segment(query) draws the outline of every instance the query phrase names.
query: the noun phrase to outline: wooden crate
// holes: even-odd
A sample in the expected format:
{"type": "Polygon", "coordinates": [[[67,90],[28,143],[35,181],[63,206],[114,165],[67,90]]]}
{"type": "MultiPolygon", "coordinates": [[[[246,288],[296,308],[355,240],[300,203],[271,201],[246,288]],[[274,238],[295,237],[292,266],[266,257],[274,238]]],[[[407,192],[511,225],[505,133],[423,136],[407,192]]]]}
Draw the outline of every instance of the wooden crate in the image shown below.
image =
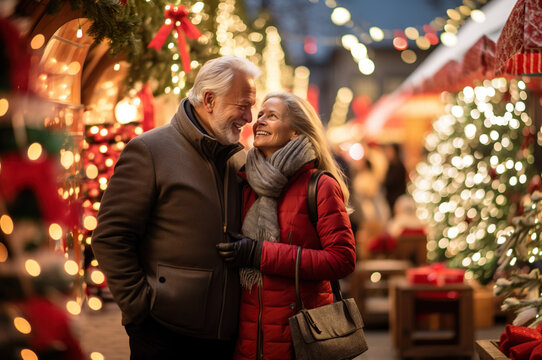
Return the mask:
{"type": "Polygon", "coordinates": [[[389,309],[390,308],[388,291],[390,278],[399,277],[405,277],[406,270],[411,267],[411,263],[407,261],[401,260],[381,259],[383,260],[366,260],[357,263],[355,271],[350,275],[350,296],[354,298],[359,308],[366,326],[388,323],[389,309]],[[375,283],[370,280],[372,274],[379,273],[380,280],[375,283]]]}
{"type": "Polygon", "coordinates": [[[465,284],[449,284],[441,286],[411,284],[404,280],[391,282],[390,293],[391,306],[390,313],[390,327],[393,343],[399,357],[434,358],[451,356],[462,357],[470,357],[474,351],[473,310],[473,297],[472,288],[465,284]],[[417,318],[428,314],[437,314],[440,318],[438,322],[439,329],[431,329],[427,330],[419,328],[417,318]],[[458,294],[457,298],[438,298],[430,299],[418,297],[419,292],[429,292],[454,292],[458,294]]]}
{"type": "Polygon", "coordinates": [[[499,349],[497,343],[498,345],[498,340],[477,340],[475,344],[476,350],[481,360],[509,360],[509,358],[504,355],[499,349]]]}

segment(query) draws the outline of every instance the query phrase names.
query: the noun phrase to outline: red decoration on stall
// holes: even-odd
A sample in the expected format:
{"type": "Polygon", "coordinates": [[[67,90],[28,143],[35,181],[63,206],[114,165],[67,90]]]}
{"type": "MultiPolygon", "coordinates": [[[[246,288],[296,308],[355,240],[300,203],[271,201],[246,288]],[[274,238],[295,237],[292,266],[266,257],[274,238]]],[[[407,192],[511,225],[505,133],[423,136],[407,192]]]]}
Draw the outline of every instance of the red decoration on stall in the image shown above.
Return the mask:
{"type": "Polygon", "coordinates": [[[370,97],[366,95],[361,95],[354,98],[351,104],[352,111],[354,112],[356,122],[363,123],[365,120],[368,114],[371,109],[372,102],[370,97]]]}
{"type": "Polygon", "coordinates": [[[148,46],[148,48],[154,47],[159,52],[170,33],[174,28],[177,32],[178,36],[177,40],[180,53],[181,60],[185,73],[189,73],[191,71],[190,62],[190,58],[185,37],[185,35],[192,39],[196,39],[200,37],[201,33],[196,26],[192,24],[188,18],[188,12],[183,4],[176,6],[172,5],[168,5],[164,14],[165,19],[165,24],[160,28],[148,46]]]}
{"type": "MultiPolygon", "coordinates": [[[[435,285],[435,287],[441,286],[447,284],[452,284],[463,283],[464,279],[465,269],[459,269],[449,268],[441,263],[435,263],[431,265],[419,267],[407,270],[407,279],[412,284],[422,284],[435,285]]],[[[457,299],[460,294],[456,291],[430,291],[419,292],[415,295],[420,298],[443,299],[457,299]]]]}
{"type": "Polygon", "coordinates": [[[1,92],[27,92],[29,89],[29,78],[31,63],[29,52],[25,41],[23,41],[18,30],[13,23],[6,19],[0,18],[0,40],[3,44],[3,55],[8,59],[7,66],[2,71],[2,76],[9,79],[4,85],[8,85],[10,88],[0,88],[1,92]]]}
{"type": "Polygon", "coordinates": [[[152,129],[155,127],[154,106],[154,98],[149,84],[148,83],[143,86],[142,90],[138,94],[139,99],[140,97],[142,107],[143,115],[143,119],[141,125],[144,132],[152,129]]]}
{"type": "Polygon", "coordinates": [[[304,41],[304,51],[308,54],[316,54],[318,50],[318,47],[316,38],[311,36],[305,36],[304,41]]]}
{"type": "Polygon", "coordinates": [[[500,341],[499,350],[512,360],[531,360],[542,359],[542,324],[540,324],[535,328],[531,328],[511,325],[507,324],[505,330],[505,332],[501,334],[500,341]]]}
{"type": "Polygon", "coordinates": [[[317,85],[313,84],[309,84],[307,91],[307,99],[311,104],[317,113],[319,113],[319,88],[317,85]]]}
{"type": "Polygon", "coordinates": [[[56,180],[60,174],[56,165],[52,158],[45,156],[36,161],[31,161],[17,153],[9,154],[3,155],[1,160],[0,185],[0,196],[8,203],[14,201],[16,197],[22,190],[29,189],[33,191],[38,201],[40,210],[44,220],[48,223],[59,223],[68,226],[75,226],[79,224],[79,204],[70,205],[59,197],[56,180]]]}
{"type": "Polygon", "coordinates": [[[496,75],[504,74],[517,75],[533,74],[542,75],[542,0],[519,0],[514,7],[503,28],[500,36],[497,42],[496,55],[497,53],[496,75]]]}

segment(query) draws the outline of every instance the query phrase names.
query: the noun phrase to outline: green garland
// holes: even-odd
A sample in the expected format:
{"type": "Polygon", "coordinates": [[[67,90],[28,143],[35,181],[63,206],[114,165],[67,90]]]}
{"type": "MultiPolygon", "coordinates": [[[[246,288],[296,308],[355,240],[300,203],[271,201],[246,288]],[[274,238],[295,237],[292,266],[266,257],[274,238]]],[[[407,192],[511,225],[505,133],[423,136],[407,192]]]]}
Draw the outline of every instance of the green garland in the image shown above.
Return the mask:
{"type": "MultiPolygon", "coordinates": [[[[50,0],[47,6],[47,13],[52,14],[59,12],[65,2],[69,1],[73,10],[82,10],[82,15],[93,22],[87,34],[94,36],[96,43],[109,38],[110,53],[111,57],[122,53],[130,66],[124,84],[122,91],[126,92],[134,88],[136,84],[151,82],[154,95],[161,95],[174,87],[171,81],[171,67],[176,65],[182,68],[180,57],[165,48],[169,42],[177,43],[172,32],[166,41],[161,51],[146,48],[156,33],[164,23],[164,7],[170,3],[176,5],[180,4],[181,0],[128,0],[124,6],[118,0],[50,0]]],[[[216,14],[220,0],[209,0],[204,2],[204,15],[200,23],[196,25],[206,37],[207,41],[195,40],[188,40],[190,51],[190,58],[197,61],[201,64],[219,55],[219,48],[216,36],[217,27],[216,14]]],[[[185,86],[180,89],[179,97],[185,97],[187,89],[190,89],[197,71],[193,71],[185,75],[185,86]]],[[[198,0],[183,0],[182,4],[190,9],[198,0]]],[[[256,30],[248,25],[246,29],[238,34],[245,36],[256,30]]],[[[236,12],[239,16],[244,17],[242,5],[236,6],[236,12]]],[[[254,44],[258,52],[261,53],[264,42],[254,44]]],[[[262,33],[263,29],[257,31],[262,33]]]]}
{"type": "MultiPolygon", "coordinates": [[[[137,32],[141,24],[141,19],[134,13],[130,11],[125,11],[122,4],[117,0],[101,0],[97,1],[79,0],[69,0],[70,5],[74,11],[81,10],[83,17],[87,18],[93,22],[87,33],[95,38],[96,43],[102,42],[105,38],[109,39],[110,53],[113,57],[121,52],[125,52],[130,55],[136,54],[140,52],[141,47],[138,41],[137,32]]],[[[59,12],[66,0],[50,0],[45,11],[51,15],[59,12]]]]}

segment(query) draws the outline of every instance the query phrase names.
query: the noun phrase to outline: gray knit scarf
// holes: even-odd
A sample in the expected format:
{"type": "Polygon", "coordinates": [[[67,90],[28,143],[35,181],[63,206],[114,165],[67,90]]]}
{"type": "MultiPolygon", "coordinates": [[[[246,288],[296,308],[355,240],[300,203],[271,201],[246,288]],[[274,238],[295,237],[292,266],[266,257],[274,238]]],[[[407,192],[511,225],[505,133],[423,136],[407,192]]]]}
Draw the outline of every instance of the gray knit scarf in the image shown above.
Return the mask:
{"type": "MultiPolygon", "coordinates": [[[[308,138],[300,136],[289,142],[266,159],[260,150],[253,148],[247,153],[246,172],[248,183],[258,196],[256,200],[246,214],[241,230],[244,235],[258,241],[265,241],[280,242],[280,230],[277,215],[277,200],[288,180],[292,176],[305,164],[315,159],[316,154],[308,138]]],[[[242,268],[240,272],[241,285],[246,289],[250,289],[256,284],[261,287],[263,283],[261,272],[257,269],[251,268],[242,268]]]]}

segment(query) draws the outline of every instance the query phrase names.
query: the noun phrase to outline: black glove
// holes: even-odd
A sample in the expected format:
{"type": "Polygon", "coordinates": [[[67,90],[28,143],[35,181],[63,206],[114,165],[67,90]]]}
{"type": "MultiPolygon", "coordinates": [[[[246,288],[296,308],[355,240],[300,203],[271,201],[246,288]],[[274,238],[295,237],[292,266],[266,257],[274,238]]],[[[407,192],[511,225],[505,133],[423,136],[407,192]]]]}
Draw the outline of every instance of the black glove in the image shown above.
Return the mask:
{"type": "Polygon", "coordinates": [[[237,233],[229,232],[228,233],[231,237],[237,241],[226,243],[220,243],[216,245],[219,254],[227,264],[237,267],[243,268],[252,267],[259,269],[262,249],[261,243],[237,233]]]}

